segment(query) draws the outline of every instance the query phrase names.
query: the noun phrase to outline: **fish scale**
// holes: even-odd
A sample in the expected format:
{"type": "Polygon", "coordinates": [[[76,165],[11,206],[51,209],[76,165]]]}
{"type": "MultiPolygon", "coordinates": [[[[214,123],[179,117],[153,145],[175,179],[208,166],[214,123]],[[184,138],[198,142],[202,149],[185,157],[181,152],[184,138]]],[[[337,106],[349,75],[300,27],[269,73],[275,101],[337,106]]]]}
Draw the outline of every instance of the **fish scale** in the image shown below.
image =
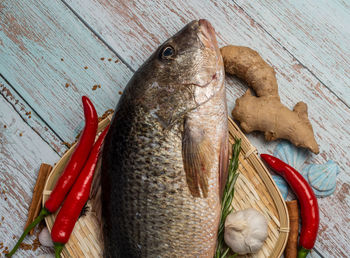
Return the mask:
{"type": "Polygon", "coordinates": [[[104,238],[104,257],[212,257],[215,250],[220,211],[220,180],[225,179],[225,161],[228,156],[227,114],[222,60],[215,37],[214,31],[208,21],[202,20],[191,22],[182,30],[164,43],[139,69],[128,84],[116,108],[109,132],[105,141],[101,167],[103,232],[104,238]],[[163,56],[164,52],[171,57],[163,56]]]}

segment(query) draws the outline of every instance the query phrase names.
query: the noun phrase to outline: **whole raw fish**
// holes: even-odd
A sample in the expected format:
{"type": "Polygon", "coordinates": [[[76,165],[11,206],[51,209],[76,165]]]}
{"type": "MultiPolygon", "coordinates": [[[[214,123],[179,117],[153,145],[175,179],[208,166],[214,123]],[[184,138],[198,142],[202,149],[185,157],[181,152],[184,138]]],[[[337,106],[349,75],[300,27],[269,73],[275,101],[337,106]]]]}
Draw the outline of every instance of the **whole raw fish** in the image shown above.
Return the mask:
{"type": "Polygon", "coordinates": [[[228,159],[228,139],[226,99],[225,95],[223,62],[217,43],[214,29],[207,20],[199,20],[190,23],[159,47],[155,52],[137,71],[128,84],[116,108],[109,132],[106,138],[102,159],[102,210],[105,257],[213,257],[216,245],[218,226],[220,215],[220,194],[226,180],[228,159]]]}

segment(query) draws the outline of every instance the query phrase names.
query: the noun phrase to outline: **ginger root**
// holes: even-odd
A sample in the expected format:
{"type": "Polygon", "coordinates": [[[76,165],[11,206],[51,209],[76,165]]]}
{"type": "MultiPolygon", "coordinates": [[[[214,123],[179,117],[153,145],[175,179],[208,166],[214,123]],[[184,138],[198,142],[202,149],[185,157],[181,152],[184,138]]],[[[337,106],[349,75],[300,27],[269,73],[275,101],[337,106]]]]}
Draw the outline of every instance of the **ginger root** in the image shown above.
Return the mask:
{"type": "Polygon", "coordinates": [[[280,138],[288,140],[298,147],[303,147],[308,149],[317,154],[319,153],[319,148],[315,139],[311,123],[308,118],[307,105],[303,102],[298,102],[292,111],[290,110],[280,102],[280,98],[278,94],[278,87],[274,69],[264,61],[257,52],[247,47],[237,46],[226,46],[220,49],[224,61],[225,71],[242,79],[255,91],[256,96],[252,95],[250,89],[241,97],[236,100],[236,105],[232,112],[233,118],[239,121],[244,132],[249,133],[253,131],[260,131],[264,132],[266,141],[276,140],[280,138]]]}

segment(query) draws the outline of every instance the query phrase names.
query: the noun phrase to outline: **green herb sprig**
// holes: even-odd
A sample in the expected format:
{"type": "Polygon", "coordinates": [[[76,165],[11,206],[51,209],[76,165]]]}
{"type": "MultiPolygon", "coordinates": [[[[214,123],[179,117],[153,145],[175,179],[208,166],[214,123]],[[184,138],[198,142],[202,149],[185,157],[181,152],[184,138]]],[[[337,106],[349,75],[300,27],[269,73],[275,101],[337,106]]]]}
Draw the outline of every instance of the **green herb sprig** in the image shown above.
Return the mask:
{"type": "MultiPolygon", "coordinates": [[[[226,183],[222,199],[221,215],[218,233],[218,241],[216,250],[214,258],[225,258],[228,253],[230,249],[226,245],[224,241],[224,228],[226,217],[231,213],[233,209],[231,205],[234,195],[234,186],[236,181],[239,174],[237,171],[239,163],[239,155],[241,148],[241,139],[235,139],[235,143],[232,147],[232,157],[229,164],[227,183],[226,183]]],[[[237,254],[230,256],[231,257],[235,257],[237,254]]]]}

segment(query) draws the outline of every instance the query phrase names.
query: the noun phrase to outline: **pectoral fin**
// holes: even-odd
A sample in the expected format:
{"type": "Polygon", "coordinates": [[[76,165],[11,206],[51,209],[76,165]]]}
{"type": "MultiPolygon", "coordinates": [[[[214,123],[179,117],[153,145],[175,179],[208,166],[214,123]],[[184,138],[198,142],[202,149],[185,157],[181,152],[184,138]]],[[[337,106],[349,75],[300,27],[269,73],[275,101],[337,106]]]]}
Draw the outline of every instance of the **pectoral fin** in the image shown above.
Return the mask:
{"type": "Polygon", "coordinates": [[[212,153],[212,147],[210,139],[206,136],[204,131],[196,128],[191,128],[185,121],[185,127],[182,142],[182,152],[184,168],[186,175],[187,184],[191,193],[193,197],[201,197],[200,191],[205,199],[208,195],[208,180],[209,172],[211,168],[211,160],[210,156],[212,153]]]}

